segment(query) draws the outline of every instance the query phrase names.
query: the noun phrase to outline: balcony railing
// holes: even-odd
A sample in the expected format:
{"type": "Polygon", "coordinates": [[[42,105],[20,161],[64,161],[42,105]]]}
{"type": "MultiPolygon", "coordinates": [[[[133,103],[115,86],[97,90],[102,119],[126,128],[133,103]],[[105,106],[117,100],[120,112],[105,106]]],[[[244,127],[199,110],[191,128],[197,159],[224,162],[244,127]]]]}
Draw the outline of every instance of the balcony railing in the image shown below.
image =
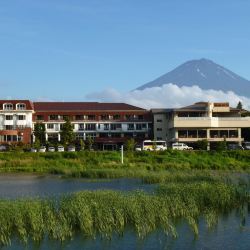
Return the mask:
{"type": "Polygon", "coordinates": [[[21,126],[8,125],[4,125],[6,126],[0,126],[0,130],[23,130],[27,128],[31,128],[31,126],[25,126],[19,125],[21,126]]]}
{"type": "Polygon", "coordinates": [[[178,120],[183,120],[190,121],[194,120],[201,121],[231,121],[229,120],[238,121],[250,121],[250,117],[176,117],[173,119],[178,120]]]}

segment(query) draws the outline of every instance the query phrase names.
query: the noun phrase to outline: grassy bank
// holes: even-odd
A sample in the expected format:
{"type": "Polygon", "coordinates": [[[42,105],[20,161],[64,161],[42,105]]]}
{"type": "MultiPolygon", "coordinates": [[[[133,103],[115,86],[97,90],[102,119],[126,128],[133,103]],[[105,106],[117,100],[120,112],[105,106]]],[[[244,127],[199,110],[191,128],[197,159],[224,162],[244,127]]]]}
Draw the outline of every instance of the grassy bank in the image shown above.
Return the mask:
{"type": "Polygon", "coordinates": [[[85,237],[94,237],[97,235],[107,238],[111,238],[113,234],[122,235],[126,228],[133,229],[139,237],[144,237],[149,233],[156,229],[161,229],[175,238],[177,235],[175,226],[180,222],[185,222],[189,224],[195,235],[198,235],[198,222],[201,216],[205,218],[208,226],[211,227],[216,223],[218,215],[228,213],[233,209],[242,207],[244,203],[248,202],[248,196],[245,191],[244,187],[236,186],[222,182],[200,181],[195,183],[191,183],[184,181],[164,184],[159,187],[154,195],[150,195],[142,192],[136,192],[124,193],[112,191],[81,192],[59,198],[58,200],[34,199],[36,200],[18,200],[14,201],[0,200],[0,244],[5,245],[11,244],[11,238],[16,237],[24,243],[30,240],[40,243],[46,236],[53,240],[63,241],[67,239],[72,239],[75,234],[81,234],[85,237]]]}
{"type": "Polygon", "coordinates": [[[67,176],[76,177],[101,178],[134,177],[145,177],[149,173],[160,176],[162,172],[174,170],[188,171],[195,170],[221,170],[225,171],[229,170],[242,171],[246,171],[250,170],[250,151],[236,151],[214,152],[201,151],[185,152],[176,151],[156,152],[137,152],[131,153],[125,152],[125,161],[123,165],[120,162],[120,152],[92,152],[86,151],[71,153],[67,152],[61,153],[28,153],[12,152],[0,154],[0,172],[17,172],[40,173],[59,174],[67,176]]]}

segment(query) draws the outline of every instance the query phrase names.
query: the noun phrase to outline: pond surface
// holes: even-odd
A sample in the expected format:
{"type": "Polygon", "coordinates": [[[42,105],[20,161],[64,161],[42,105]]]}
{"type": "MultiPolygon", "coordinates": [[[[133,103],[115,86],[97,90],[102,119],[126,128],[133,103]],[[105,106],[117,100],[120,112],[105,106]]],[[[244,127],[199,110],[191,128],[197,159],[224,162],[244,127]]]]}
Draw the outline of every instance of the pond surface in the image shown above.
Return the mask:
{"type": "Polygon", "coordinates": [[[96,180],[86,179],[67,179],[61,178],[57,176],[45,176],[14,174],[2,174],[0,177],[0,198],[7,198],[34,197],[57,196],[62,194],[85,190],[90,190],[107,189],[123,191],[130,191],[139,189],[148,192],[152,192],[156,185],[150,185],[144,184],[138,179],[100,179],[96,180]]]}

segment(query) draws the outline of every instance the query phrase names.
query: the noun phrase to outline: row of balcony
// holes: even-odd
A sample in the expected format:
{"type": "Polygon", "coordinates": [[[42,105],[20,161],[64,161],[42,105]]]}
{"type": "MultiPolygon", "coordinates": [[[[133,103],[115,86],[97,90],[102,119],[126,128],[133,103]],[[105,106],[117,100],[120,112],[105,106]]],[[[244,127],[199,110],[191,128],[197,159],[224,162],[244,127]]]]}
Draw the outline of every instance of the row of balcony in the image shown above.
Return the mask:
{"type": "Polygon", "coordinates": [[[237,138],[239,135],[238,130],[207,130],[209,131],[203,130],[179,130],[178,133],[178,138],[208,138],[237,138]]]}
{"type": "MultiPolygon", "coordinates": [[[[122,132],[123,131],[147,131],[150,129],[148,124],[146,123],[141,123],[133,124],[135,123],[127,124],[114,123],[112,124],[106,124],[88,123],[85,123],[81,124],[74,124],[74,131],[97,131],[101,132],[114,131],[122,132]]],[[[49,123],[46,125],[47,131],[60,131],[62,128],[64,124],[59,124],[49,123]]]]}
{"type": "Polygon", "coordinates": [[[5,126],[0,126],[0,130],[23,130],[27,128],[31,128],[31,126],[21,125],[3,125],[5,126]]]}
{"type": "MultiPolygon", "coordinates": [[[[118,114],[114,115],[99,115],[101,116],[93,115],[76,115],[72,116],[64,115],[49,115],[48,118],[49,121],[63,121],[67,119],[69,119],[72,121],[115,121],[123,120],[128,121],[142,121],[144,120],[144,116],[142,115],[121,115],[118,114]]],[[[43,115],[37,115],[36,117],[36,121],[43,121],[45,120],[43,115]]]]}
{"type": "Polygon", "coordinates": [[[250,127],[250,117],[175,117],[171,123],[170,122],[170,127],[183,128],[201,127],[208,128],[218,127],[225,128],[238,128],[238,127],[242,128],[246,127],[250,127]]]}

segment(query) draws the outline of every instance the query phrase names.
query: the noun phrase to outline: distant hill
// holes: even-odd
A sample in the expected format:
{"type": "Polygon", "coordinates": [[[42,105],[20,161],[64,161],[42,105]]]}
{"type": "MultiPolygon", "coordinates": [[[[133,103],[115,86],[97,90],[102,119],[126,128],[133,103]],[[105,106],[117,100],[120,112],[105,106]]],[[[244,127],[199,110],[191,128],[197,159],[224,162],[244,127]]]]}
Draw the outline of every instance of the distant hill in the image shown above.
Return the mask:
{"type": "Polygon", "coordinates": [[[168,73],[163,75],[156,79],[137,88],[139,90],[152,87],[161,86],[165,84],[171,83],[175,84],[179,86],[190,86],[197,85],[203,89],[211,89],[227,91],[231,90],[240,95],[250,96],[250,81],[243,78],[229,70],[217,64],[210,60],[206,59],[201,59],[199,60],[192,60],[185,63],[176,68],[168,73]]]}

